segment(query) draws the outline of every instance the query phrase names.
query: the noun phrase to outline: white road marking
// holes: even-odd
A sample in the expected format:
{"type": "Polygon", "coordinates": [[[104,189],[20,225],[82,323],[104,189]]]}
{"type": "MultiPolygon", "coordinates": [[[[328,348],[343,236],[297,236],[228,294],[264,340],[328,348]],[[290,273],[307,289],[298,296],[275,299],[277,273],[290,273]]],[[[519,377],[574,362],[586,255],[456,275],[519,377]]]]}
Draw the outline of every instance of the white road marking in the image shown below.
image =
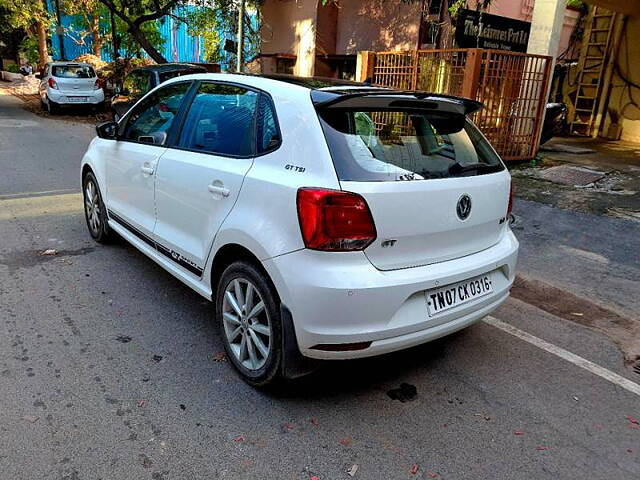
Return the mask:
{"type": "Polygon", "coordinates": [[[640,385],[629,380],[605,368],[555,345],[550,343],[491,316],[487,316],[483,321],[486,323],[529,343],[539,348],[555,355],[594,374],[639,396],[640,396],[640,385]]]}
{"type": "Polygon", "coordinates": [[[10,194],[6,194],[0,195],[0,200],[6,199],[17,198],[38,197],[43,196],[54,195],[58,195],[68,193],[76,193],[81,191],[76,188],[74,189],[64,189],[47,191],[33,192],[26,192],[10,194]]]}

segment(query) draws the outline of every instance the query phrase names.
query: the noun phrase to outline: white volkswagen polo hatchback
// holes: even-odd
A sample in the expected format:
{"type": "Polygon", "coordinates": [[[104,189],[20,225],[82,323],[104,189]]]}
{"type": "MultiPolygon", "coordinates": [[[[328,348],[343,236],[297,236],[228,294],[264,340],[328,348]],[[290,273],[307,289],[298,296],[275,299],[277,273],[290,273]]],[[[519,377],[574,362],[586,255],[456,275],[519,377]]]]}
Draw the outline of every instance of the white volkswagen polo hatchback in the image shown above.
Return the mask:
{"type": "Polygon", "coordinates": [[[198,74],[173,79],[148,93],[119,122],[102,124],[82,161],[82,180],[87,224],[92,237],[101,243],[117,233],[194,290],[215,303],[215,318],[229,359],[248,383],[261,386],[278,377],[295,377],[314,369],[317,360],[349,359],[377,355],[421,344],[469,326],[497,308],[507,298],[514,276],[518,244],[507,222],[511,206],[509,173],[490,144],[466,116],[482,107],[472,100],[426,93],[396,91],[315,79],[224,74],[198,74]]]}

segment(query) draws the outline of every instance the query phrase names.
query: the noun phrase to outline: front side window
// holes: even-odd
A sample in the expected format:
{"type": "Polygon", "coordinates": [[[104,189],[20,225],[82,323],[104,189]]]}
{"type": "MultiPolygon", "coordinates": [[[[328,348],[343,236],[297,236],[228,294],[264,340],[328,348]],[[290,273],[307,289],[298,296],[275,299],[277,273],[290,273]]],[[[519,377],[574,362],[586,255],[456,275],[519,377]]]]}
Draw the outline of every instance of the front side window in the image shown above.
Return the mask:
{"type": "Polygon", "coordinates": [[[200,86],[187,115],[179,141],[179,148],[216,154],[236,156],[247,156],[253,154],[254,128],[254,118],[258,96],[256,92],[237,86],[208,83],[204,83],[200,86]]]}
{"type": "Polygon", "coordinates": [[[339,179],[345,181],[408,181],[476,175],[497,172],[504,168],[500,160],[474,125],[462,115],[415,110],[401,111],[360,111],[338,108],[329,108],[320,112],[321,122],[339,179]]]}
{"type": "Polygon", "coordinates": [[[138,71],[140,72],[131,72],[125,79],[123,83],[123,87],[128,95],[137,96],[141,96],[149,90],[150,82],[150,78],[147,72],[138,71]]]}
{"type": "Polygon", "coordinates": [[[88,65],[54,65],[52,68],[52,76],[59,78],[70,78],[74,79],[93,78],[96,76],[94,71],[92,67],[88,65]]]}
{"type": "Polygon", "coordinates": [[[156,91],[137,105],[124,124],[120,137],[127,140],[158,145],[164,145],[169,131],[191,84],[190,82],[182,82],[169,85],[156,91]]]}

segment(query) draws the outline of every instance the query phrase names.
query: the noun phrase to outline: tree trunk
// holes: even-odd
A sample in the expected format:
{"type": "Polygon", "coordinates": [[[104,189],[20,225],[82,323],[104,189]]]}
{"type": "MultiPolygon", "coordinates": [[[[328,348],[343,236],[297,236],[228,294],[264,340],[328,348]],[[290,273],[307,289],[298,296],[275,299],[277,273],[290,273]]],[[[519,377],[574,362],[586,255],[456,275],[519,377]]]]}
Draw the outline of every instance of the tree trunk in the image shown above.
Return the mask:
{"type": "Polygon", "coordinates": [[[101,51],[103,43],[103,38],[100,33],[100,24],[99,26],[100,18],[98,15],[93,15],[92,18],[91,25],[93,53],[100,58],[101,54],[101,51]]]}
{"type": "Polygon", "coordinates": [[[44,23],[40,21],[36,23],[36,29],[38,40],[39,64],[39,68],[42,69],[49,60],[49,55],[47,45],[47,34],[44,23]]]}
{"type": "Polygon", "coordinates": [[[144,34],[139,28],[134,25],[129,25],[128,31],[145,51],[155,62],[160,63],[167,63],[167,60],[163,56],[149,41],[144,34]]]}

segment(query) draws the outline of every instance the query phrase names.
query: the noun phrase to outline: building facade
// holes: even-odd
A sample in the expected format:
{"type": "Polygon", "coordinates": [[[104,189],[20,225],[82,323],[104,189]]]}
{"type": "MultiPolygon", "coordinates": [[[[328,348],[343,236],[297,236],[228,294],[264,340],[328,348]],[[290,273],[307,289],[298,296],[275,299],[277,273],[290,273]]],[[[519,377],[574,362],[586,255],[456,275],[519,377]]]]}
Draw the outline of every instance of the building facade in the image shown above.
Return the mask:
{"type": "MultiPolygon", "coordinates": [[[[454,48],[448,0],[330,0],[324,3],[320,0],[265,0],[262,9],[262,45],[259,68],[266,73],[291,73],[303,76],[317,75],[349,79],[355,76],[357,51],[397,51],[430,48],[454,48]]],[[[487,11],[489,13],[530,22],[533,11],[534,0],[511,0],[507,1],[494,1],[487,11]]],[[[558,53],[568,52],[571,41],[571,35],[580,13],[575,10],[567,9],[558,53]]],[[[475,8],[475,1],[469,1],[469,8],[475,8]]]]}

